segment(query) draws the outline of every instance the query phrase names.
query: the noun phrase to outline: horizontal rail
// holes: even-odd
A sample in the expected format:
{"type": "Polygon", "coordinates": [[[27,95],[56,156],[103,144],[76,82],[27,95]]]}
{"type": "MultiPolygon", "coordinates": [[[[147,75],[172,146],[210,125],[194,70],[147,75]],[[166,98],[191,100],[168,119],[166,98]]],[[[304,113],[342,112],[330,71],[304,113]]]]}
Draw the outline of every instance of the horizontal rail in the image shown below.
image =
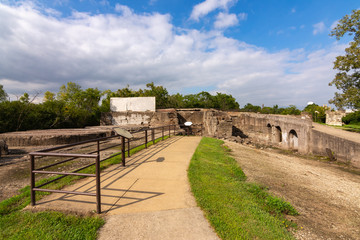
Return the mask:
{"type": "Polygon", "coordinates": [[[67,175],[83,176],[92,177],[96,177],[96,175],[94,174],[76,173],[73,173],[69,172],[71,173],[64,172],[48,171],[40,171],[34,170],[31,172],[35,173],[46,174],[50,174],[67,175]]]}
{"type": "Polygon", "coordinates": [[[157,139],[164,139],[165,135],[172,136],[172,129],[175,136],[179,125],[173,124],[175,125],[160,126],[158,127],[141,129],[137,131],[133,131],[130,133],[134,134],[143,132],[143,135],[139,134],[131,139],[127,139],[126,142],[124,136],[115,135],[107,137],[103,137],[89,140],[41,150],[29,153],[30,159],[30,170],[31,204],[35,205],[35,191],[60,193],[81,195],[96,196],[97,213],[101,213],[101,199],[100,176],[100,162],[102,162],[113,157],[121,154],[122,158],[122,165],[125,166],[125,152],[128,152],[128,158],[130,155],[130,151],[135,148],[140,146],[143,144],[136,144],[137,146],[130,146],[130,143],[145,140],[145,148],[147,148],[147,144],[152,141],[154,144],[157,139]],[[92,177],[96,177],[96,193],[78,192],[40,188],[65,177],[70,175],[75,176],[92,177]],[[51,167],[77,159],[78,158],[89,158],[96,159],[95,163],[89,164],[71,172],[47,171],[43,169],[51,167]],[[44,156],[55,157],[63,157],[68,158],[55,163],[45,166],[40,167],[36,170],[35,165],[35,157],[41,160],[44,156]],[[35,174],[56,174],[55,178],[39,185],[35,187],[35,174]],[[113,154],[101,160],[100,157],[100,152],[117,146],[121,146],[121,150],[119,153],[113,154]],[[82,170],[95,165],[95,174],[83,173],[78,172],[82,170]],[[89,150],[85,150],[87,154],[65,153],[65,151],[80,150],[84,148],[89,148],[89,150]],[[122,139],[120,144],[111,140],[116,138],[122,139]],[[71,147],[84,144],[85,145],[75,148],[71,148],[71,147]],[[94,151],[90,148],[96,146],[96,150],[94,151]],[[52,152],[61,149],[65,149],[59,152],[52,152]],[[103,148],[99,147],[102,143],[103,148]],[[87,144],[89,143],[96,143],[94,144],[87,144]],[[152,140],[148,139],[149,136],[152,140]]]}
{"type": "Polygon", "coordinates": [[[71,194],[80,195],[92,196],[96,196],[96,194],[94,193],[79,192],[75,191],[69,191],[61,190],[45,189],[37,188],[33,188],[34,191],[48,192],[61,193],[71,194]]]}
{"type": "Polygon", "coordinates": [[[93,154],[81,154],[63,153],[58,153],[40,152],[32,152],[28,154],[31,156],[49,156],[66,157],[72,157],[89,158],[97,158],[97,155],[93,154]]]}

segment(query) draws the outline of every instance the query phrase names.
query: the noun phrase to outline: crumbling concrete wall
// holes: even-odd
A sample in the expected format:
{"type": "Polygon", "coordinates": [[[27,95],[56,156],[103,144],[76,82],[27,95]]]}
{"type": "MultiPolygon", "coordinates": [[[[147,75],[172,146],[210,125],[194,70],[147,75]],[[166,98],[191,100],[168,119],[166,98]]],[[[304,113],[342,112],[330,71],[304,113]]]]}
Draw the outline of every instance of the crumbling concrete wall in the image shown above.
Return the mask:
{"type": "Polygon", "coordinates": [[[156,111],[150,121],[150,127],[155,127],[167,125],[178,125],[178,119],[177,114],[175,109],[160,109],[156,111]]]}
{"type": "Polygon", "coordinates": [[[134,125],[145,126],[149,126],[151,119],[154,117],[155,113],[150,111],[144,112],[140,112],[129,111],[125,112],[116,112],[102,113],[100,124],[100,125],[104,126],[105,125],[114,125],[119,126],[134,125]]]}
{"type": "Polygon", "coordinates": [[[233,135],[236,135],[244,137],[248,137],[259,140],[268,144],[274,145],[286,149],[292,149],[297,150],[301,153],[309,153],[310,149],[310,138],[312,123],[311,119],[304,119],[290,116],[263,114],[238,112],[229,112],[233,122],[233,135]]]}
{"type": "Polygon", "coordinates": [[[344,111],[326,111],[326,124],[336,126],[341,126],[343,125],[342,121],[342,117],[346,116],[346,112],[344,111]]]}
{"type": "Polygon", "coordinates": [[[177,114],[175,109],[162,109],[155,112],[148,111],[144,112],[136,112],[132,111],[122,112],[112,112],[102,113],[100,123],[101,126],[111,125],[120,126],[130,126],[151,127],[155,127],[159,126],[168,125],[178,124],[177,114]]]}
{"type": "Polygon", "coordinates": [[[194,125],[199,124],[203,124],[202,133],[204,136],[208,136],[220,138],[221,137],[232,137],[232,121],[228,114],[224,112],[212,109],[177,109],[177,113],[179,121],[179,124],[183,124],[186,122],[192,122],[194,125]]]}
{"type": "Polygon", "coordinates": [[[343,162],[348,163],[353,166],[360,168],[360,144],[352,141],[324,133],[324,132],[317,131],[313,129],[311,139],[311,153],[319,155],[327,156],[326,148],[330,150],[337,160],[343,162]]]}

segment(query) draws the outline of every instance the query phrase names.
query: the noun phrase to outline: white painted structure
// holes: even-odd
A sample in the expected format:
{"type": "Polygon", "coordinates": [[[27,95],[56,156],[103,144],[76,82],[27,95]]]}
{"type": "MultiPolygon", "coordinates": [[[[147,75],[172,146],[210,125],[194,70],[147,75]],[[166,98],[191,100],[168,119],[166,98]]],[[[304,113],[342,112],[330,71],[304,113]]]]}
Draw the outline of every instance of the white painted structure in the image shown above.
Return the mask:
{"type": "Polygon", "coordinates": [[[127,98],[113,97],[115,98],[110,98],[110,110],[113,112],[126,112],[130,111],[139,112],[144,112],[148,111],[155,112],[156,108],[156,102],[155,97],[131,97],[127,98]]]}

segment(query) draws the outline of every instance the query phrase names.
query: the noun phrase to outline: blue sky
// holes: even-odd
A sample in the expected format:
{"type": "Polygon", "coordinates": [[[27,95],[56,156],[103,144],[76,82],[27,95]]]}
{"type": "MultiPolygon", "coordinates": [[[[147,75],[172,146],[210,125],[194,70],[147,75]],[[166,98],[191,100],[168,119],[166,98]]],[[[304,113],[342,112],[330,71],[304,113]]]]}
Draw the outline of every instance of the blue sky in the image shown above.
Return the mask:
{"type": "Polygon", "coordinates": [[[92,0],[18,1],[0,0],[0,83],[14,100],[25,92],[32,94],[43,93],[48,90],[57,92],[60,86],[71,80],[79,84],[84,88],[97,87],[102,90],[108,89],[116,90],[129,84],[131,88],[144,88],[146,83],[152,82],[166,87],[171,94],[178,92],[185,94],[207,91],[213,93],[220,92],[232,94],[243,107],[246,103],[287,106],[293,104],[302,109],[309,100],[321,105],[327,103],[337,89],[327,86],[336,73],[332,68],[335,57],[343,53],[350,38],[339,41],[328,35],[336,22],[354,9],[360,9],[360,1],[350,0],[343,1],[277,0],[199,0],[195,1],[165,0],[140,0],[98,1],[92,0]]]}

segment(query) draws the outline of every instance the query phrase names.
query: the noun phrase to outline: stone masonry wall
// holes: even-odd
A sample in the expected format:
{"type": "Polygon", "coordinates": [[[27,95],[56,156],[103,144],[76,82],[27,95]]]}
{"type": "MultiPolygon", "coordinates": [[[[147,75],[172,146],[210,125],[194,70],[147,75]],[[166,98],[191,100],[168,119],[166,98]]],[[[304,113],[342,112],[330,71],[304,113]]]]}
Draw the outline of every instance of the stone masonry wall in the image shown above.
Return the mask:
{"type": "Polygon", "coordinates": [[[349,140],[338,137],[314,130],[312,130],[311,143],[311,150],[313,154],[322,155],[327,156],[326,148],[330,149],[333,154],[337,160],[342,162],[349,163],[353,166],[360,168],[360,148],[359,143],[354,142],[349,140]]]}

